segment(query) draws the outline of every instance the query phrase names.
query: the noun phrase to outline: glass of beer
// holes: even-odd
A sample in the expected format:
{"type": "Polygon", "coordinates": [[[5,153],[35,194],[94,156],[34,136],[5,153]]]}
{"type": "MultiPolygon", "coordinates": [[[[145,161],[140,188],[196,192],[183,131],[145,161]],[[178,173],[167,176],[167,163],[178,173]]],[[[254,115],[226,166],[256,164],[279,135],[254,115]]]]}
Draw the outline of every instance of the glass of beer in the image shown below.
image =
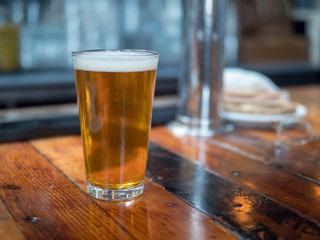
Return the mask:
{"type": "Polygon", "coordinates": [[[72,52],[76,84],[81,134],[87,179],[87,189],[90,195],[99,199],[115,201],[129,200],[137,197],[143,193],[145,173],[147,162],[149,140],[156,75],[159,54],[153,51],[141,50],[93,50],[72,52]]]}

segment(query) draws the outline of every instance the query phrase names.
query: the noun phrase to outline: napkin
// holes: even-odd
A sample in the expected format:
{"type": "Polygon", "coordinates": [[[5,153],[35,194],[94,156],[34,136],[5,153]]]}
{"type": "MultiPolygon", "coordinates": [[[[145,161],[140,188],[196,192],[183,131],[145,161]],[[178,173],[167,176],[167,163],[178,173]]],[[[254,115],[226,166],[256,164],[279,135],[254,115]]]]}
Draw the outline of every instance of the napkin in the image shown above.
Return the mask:
{"type": "Polygon", "coordinates": [[[223,79],[224,89],[231,90],[246,90],[250,89],[257,90],[274,91],[279,89],[279,87],[275,84],[273,82],[270,78],[258,72],[254,71],[247,70],[239,68],[225,68],[224,71],[223,75],[223,79]]]}

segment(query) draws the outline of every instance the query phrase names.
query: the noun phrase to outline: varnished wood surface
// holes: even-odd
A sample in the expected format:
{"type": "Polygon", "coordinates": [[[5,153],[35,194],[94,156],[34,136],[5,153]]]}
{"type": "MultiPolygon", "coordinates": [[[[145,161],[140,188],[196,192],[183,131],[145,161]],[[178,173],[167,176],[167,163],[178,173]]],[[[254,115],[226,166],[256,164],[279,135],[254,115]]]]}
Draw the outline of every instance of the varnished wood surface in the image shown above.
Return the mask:
{"type": "MultiPolygon", "coordinates": [[[[165,127],[162,126],[157,128],[152,128],[151,141],[164,148],[179,155],[187,158],[210,170],[216,174],[222,177],[254,191],[278,203],[319,226],[320,220],[320,142],[313,142],[303,146],[287,151],[282,151],[280,155],[274,150],[274,141],[277,135],[273,129],[252,129],[237,127],[232,134],[225,135],[212,138],[206,138],[198,139],[190,137],[181,138],[173,136],[171,132],[165,127]]],[[[288,89],[292,97],[292,99],[303,104],[309,109],[306,117],[313,125],[316,134],[320,135],[320,123],[319,119],[320,113],[320,86],[307,86],[288,89]]],[[[305,228],[297,225],[292,227],[301,232],[291,237],[283,235],[279,230],[284,230],[283,226],[277,230],[280,225],[266,229],[276,234],[269,239],[277,238],[292,239],[320,239],[319,233],[313,232],[310,236],[302,233],[307,232],[305,228]]],[[[252,216],[252,209],[243,210],[252,216]]],[[[262,231],[263,237],[261,239],[269,238],[262,231]]]]}
{"type": "MultiPolygon", "coordinates": [[[[145,191],[142,196],[132,201],[118,202],[110,202],[100,201],[89,197],[86,191],[86,183],[80,136],[74,135],[0,144],[0,239],[320,239],[320,143],[314,142],[291,151],[275,152],[273,144],[275,133],[273,129],[251,129],[238,127],[231,134],[209,138],[176,137],[164,126],[152,128],[145,191]]],[[[305,105],[308,109],[307,119],[311,121],[317,134],[320,135],[320,86],[306,86],[289,89],[292,99],[305,105]]]]}

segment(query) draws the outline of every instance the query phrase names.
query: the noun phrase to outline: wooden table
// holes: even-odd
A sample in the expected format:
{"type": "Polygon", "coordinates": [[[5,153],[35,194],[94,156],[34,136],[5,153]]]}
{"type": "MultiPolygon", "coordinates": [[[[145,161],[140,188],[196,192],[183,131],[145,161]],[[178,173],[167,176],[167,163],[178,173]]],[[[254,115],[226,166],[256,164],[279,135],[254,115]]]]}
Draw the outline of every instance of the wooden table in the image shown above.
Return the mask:
{"type": "MultiPolygon", "coordinates": [[[[0,239],[184,239],[320,239],[320,143],[312,143],[279,155],[275,154],[273,146],[275,131],[268,129],[249,129],[237,127],[231,134],[210,138],[174,137],[164,125],[152,129],[145,191],[142,196],[132,201],[120,202],[107,202],[93,199],[86,192],[85,174],[80,139],[79,135],[72,135],[0,144],[0,239]]],[[[307,117],[313,124],[316,132],[320,135],[320,86],[307,86],[290,89],[292,98],[308,107],[307,117]]]]}

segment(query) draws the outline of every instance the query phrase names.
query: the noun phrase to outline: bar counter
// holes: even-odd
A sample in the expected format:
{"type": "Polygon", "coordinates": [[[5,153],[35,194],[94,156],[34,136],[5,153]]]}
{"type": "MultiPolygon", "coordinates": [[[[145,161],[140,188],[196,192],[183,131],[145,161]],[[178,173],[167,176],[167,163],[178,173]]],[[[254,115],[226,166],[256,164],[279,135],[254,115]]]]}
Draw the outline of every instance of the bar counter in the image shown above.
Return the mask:
{"type": "MultiPolygon", "coordinates": [[[[69,135],[0,144],[0,239],[164,239],[320,239],[320,142],[313,142],[287,152],[279,157],[274,149],[275,131],[271,129],[261,129],[238,127],[231,133],[210,138],[176,137],[164,126],[152,127],[150,140],[148,165],[143,196],[131,201],[117,202],[109,202],[93,199],[86,191],[85,173],[80,135],[69,135]]],[[[306,106],[308,110],[306,117],[313,125],[316,134],[320,135],[320,84],[309,86],[288,88],[293,100],[306,106]]]]}

